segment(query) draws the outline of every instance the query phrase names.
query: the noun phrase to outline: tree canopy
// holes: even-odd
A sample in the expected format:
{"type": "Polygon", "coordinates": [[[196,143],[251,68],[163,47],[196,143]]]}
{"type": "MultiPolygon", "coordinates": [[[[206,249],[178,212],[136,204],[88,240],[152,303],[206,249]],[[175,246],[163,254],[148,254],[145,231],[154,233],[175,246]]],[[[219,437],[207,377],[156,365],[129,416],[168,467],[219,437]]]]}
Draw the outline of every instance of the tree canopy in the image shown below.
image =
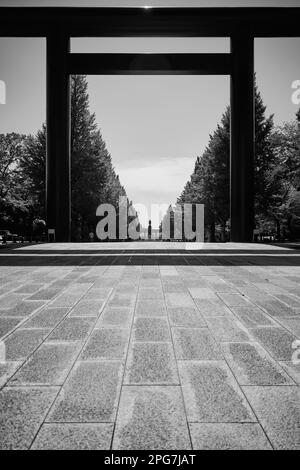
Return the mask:
{"type": "MultiPolygon", "coordinates": [[[[119,196],[126,196],[126,192],[113,166],[112,159],[101,133],[97,125],[95,114],[90,112],[86,77],[81,75],[71,76],[71,152],[72,224],[72,239],[77,241],[87,239],[89,231],[96,228],[96,209],[100,203],[110,203],[118,207],[119,196]]],[[[29,234],[32,229],[32,222],[36,216],[45,219],[46,141],[46,126],[45,123],[36,135],[0,134],[0,162],[1,166],[0,179],[1,227],[29,234]]]]}
{"type": "MultiPolygon", "coordinates": [[[[256,85],[255,90],[255,150],[254,173],[255,197],[255,218],[256,226],[262,232],[268,230],[274,231],[279,241],[283,235],[293,239],[297,234],[298,221],[300,214],[299,182],[300,168],[300,109],[297,114],[297,121],[286,123],[280,127],[274,128],[273,115],[266,117],[266,106],[256,85]]],[[[229,194],[230,190],[230,111],[229,106],[225,111],[216,129],[209,137],[208,144],[202,155],[197,157],[193,173],[187,182],[177,202],[181,204],[185,203],[201,203],[205,205],[205,224],[208,237],[211,241],[215,241],[216,231],[219,239],[224,241],[229,230],[230,222],[229,194]]]]}

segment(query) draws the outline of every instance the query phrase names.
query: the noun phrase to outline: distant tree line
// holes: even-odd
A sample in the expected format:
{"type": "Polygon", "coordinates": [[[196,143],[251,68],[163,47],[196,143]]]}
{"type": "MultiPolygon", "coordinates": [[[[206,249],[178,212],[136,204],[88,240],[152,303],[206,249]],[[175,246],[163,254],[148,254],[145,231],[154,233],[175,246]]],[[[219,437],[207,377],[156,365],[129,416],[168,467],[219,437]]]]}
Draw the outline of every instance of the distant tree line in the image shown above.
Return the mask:
{"type": "MultiPolygon", "coordinates": [[[[86,240],[90,230],[94,230],[97,222],[96,209],[100,203],[112,203],[117,209],[119,196],[126,196],[126,192],[119,179],[112,164],[112,159],[97,124],[95,115],[90,112],[86,76],[79,75],[71,77],[71,149],[72,167],[71,176],[72,198],[72,237],[74,241],[86,240]]],[[[9,229],[13,233],[30,235],[32,228],[32,222],[37,217],[45,219],[46,134],[46,127],[44,124],[36,135],[26,135],[14,133],[0,134],[0,229],[9,229]]]]}
{"type": "MultiPolygon", "coordinates": [[[[272,235],[278,240],[287,239],[294,240],[300,237],[300,109],[297,114],[295,121],[285,123],[281,126],[274,127],[273,115],[266,117],[266,110],[260,93],[255,86],[255,152],[254,173],[255,195],[255,228],[262,235],[272,235]]],[[[230,228],[230,206],[229,202],[230,186],[230,111],[229,106],[225,111],[214,133],[209,136],[209,142],[202,155],[196,158],[194,170],[177,201],[178,204],[189,203],[205,204],[205,218],[206,238],[210,241],[228,241],[230,228]]]]}

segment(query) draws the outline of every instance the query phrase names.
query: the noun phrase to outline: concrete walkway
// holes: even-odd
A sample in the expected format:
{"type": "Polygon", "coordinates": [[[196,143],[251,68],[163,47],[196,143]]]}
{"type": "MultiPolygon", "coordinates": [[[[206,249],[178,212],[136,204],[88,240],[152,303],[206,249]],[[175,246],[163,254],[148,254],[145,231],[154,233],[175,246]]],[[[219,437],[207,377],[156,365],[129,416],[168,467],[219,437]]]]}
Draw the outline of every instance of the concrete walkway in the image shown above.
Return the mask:
{"type": "Polygon", "coordinates": [[[57,244],[30,246],[13,250],[1,250],[0,257],[0,361],[0,449],[166,449],[300,449],[300,366],[296,364],[300,343],[295,342],[300,336],[300,251],[267,245],[213,244],[201,245],[141,242],[104,244],[57,244]]]}

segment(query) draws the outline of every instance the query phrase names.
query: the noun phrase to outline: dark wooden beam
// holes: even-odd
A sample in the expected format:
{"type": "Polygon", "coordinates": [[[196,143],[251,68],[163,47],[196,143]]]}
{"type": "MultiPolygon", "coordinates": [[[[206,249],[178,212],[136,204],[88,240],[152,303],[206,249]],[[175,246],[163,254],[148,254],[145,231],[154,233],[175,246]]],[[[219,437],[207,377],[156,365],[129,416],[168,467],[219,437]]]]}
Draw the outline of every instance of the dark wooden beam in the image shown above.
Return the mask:
{"type": "Polygon", "coordinates": [[[230,175],[231,242],[251,242],[253,237],[254,211],[254,119],[255,115],[254,108],[254,39],[248,36],[240,36],[231,38],[231,47],[233,68],[231,78],[231,150],[230,175]]]}
{"type": "Polygon", "coordinates": [[[229,75],[231,72],[231,54],[69,54],[68,59],[68,69],[70,74],[135,74],[146,75],[157,74],[171,75],[178,74],[229,75]]]}
{"type": "Polygon", "coordinates": [[[141,37],[148,37],[153,36],[164,37],[203,36],[214,37],[230,36],[246,32],[257,37],[299,37],[300,8],[274,8],[268,7],[244,8],[152,8],[147,10],[143,8],[118,8],[34,7],[0,7],[0,35],[9,37],[36,36],[45,36],[62,28],[66,35],[77,37],[102,37],[117,36],[128,37],[132,36],[141,37]]]}
{"type": "Polygon", "coordinates": [[[63,34],[56,32],[57,33],[47,37],[47,151],[46,174],[46,203],[47,225],[47,229],[55,229],[56,241],[61,242],[66,242],[70,241],[71,216],[71,177],[70,154],[70,79],[67,68],[67,55],[69,52],[69,39],[63,34]]]}

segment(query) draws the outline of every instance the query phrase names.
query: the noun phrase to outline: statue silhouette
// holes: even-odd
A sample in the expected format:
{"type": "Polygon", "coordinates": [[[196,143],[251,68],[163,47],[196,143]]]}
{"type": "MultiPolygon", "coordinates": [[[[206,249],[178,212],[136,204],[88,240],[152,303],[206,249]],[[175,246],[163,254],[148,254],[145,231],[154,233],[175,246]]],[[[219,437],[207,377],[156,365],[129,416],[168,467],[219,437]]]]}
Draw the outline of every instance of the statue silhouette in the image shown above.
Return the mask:
{"type": "Polygon", "coordinates": [[[152,220],[149,220],[148,229],[148,239],[151,239],[152,232],[151,221],[152,220]]]}

